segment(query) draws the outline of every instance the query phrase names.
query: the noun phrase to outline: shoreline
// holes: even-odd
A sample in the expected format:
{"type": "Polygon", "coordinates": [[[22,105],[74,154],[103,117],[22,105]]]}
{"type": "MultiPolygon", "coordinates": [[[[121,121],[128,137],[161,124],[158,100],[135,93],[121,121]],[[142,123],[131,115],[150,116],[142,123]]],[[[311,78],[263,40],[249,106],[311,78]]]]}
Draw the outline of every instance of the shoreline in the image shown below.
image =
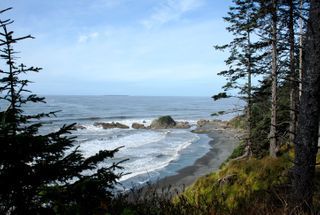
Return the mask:
{"type": "Polygon", "coordinates": [[[208,135],[211,140],[209,141],[210,149],[204,156],[199,158],[191,165],[183,168],[177,171],[175,175],[165,177],[151,184],[151,186],[158,190],[160,190],[168,188],[173,189],[174,192],[181,192],[187,187],[191,185],[200,177],[211,173],[218,170],[221,164],[230,156],[234,149],[239,143],[239,136],[242,134],[239,130],[231,128],[227,126],[227,122],[217,121],[211,121],[203,126],[198,126],[195,133],[199,133],[208,135]]]}

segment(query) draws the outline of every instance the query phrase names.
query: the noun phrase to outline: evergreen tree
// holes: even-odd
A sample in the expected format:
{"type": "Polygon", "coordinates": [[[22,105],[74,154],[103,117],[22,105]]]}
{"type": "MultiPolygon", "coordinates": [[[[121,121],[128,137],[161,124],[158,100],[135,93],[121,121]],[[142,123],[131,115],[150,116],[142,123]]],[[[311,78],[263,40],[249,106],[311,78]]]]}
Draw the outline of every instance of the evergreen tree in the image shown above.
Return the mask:
{"type": "MultiPolygon", "coordinates": [[[[252,82],[252,77],[262,74],[264,70],[260,63],[265,55],[259,52],[260,49],[267,45],[255,40],[256,36],[255,31],[258,27],[258,13],[259,9],[258,6],[254,0],[233,0],[234,6],[231,7],[227,17],[223,19],[230,24],[226,29],[233,34],[234,38],[232,42],[223,46],[216,46],[216,49],[221,50],[229,49],[230,53],[229,58],[225,61],[229,68],[226,70],[219,73],[219,75],[225,76],[228,80],[224,87],[224,91],[228,91],[234,89],[238,89],[241,98],[245,100],[247,104],[246,113],[247,128],[246,155],[252,154],[252,131],[253,127],[252,110],[252,97],[255,87],[252,82]],[[245,84],[242,84],[244,80],[245,84]]],[[[223,93],[213,96],[214,100],[231,96],[223,93]]]]}
{"type": "MultiPolygon", "coordinates": [[[[270,156],[275,157],[278,155],[280,149],[281,141],[280,137],[284,135],[282,127],[286,123],[285,130],[289,130],[287,126],[288,122],[286,115],[289,114],[288,109],[290,111],[289,104],[285,104],[284,100],[280,96],[279,91],[281,87],[281,94],[287,88],[288,82],[288,75],[292,80],[296,77],[291,72],[295,73],[294,50],[294,37],[292,16],[289,15],[288,4],[286,1],[281,1],[271,0],[267,1],[261,0],[257,0],[260,6],[259,17],[259,39],[269,45],[265,52],[269,52],[267,57],[264,59],[265,63],[271,65],[265,69],[267,69],[271,80],[271,85],[270,89],[271,97],[270,119],[269,140],[269,152],[270,156]]],[[[292,115],[293,122],[295,120],[294,115],[292,115]]],[[[291,84],[291,87],[294,88],[295,84],[291,84]]],[[[291,103],[294,102],[292,97],[291,103]]],[[[291,111],[295,111],[294,107],[291,111]]],[[[291,93],[289,89],[288,94],[291,93]]]]}
{"type": "MultiPolygon", "coordinates": [[[[42,125],[40,119],[54,115],[54,113],[42,113],[31,115],[24,113],[23,109],[26,104],[44,102],[44,98],[36,96],[26,88],[31,81],[19,77],[30,72],[39,72],[42,68],[28,67],[23,64],[18,64],[16,54],[13,48],[14,44],[32,36],[14,37],[14,32],[7,29],[14,22],[9,19],[0,19],[0,49],[2,62],[0,72],[0,199],[0,214],[34,214],[55,212],[61,214],[91,214],[97,209],[101,208],[102,202],[107,200],[112,194],[111,189],[122,174],[114,171],[120,168],[118,163],[109,162],[108,166],[97,168],[97,164],[101,163],[107,158],[112,158],[118,149],[101,151],[92,157],[84,158],[76,146],[75,139],[70,133],[74,125],[65,125],[57,131],[42,135],[38,131],[42,125]],[[88,170],[93,173],[87,175],[88,170]]],[[[0,11],[1,15],[11,8],[0,11]]]]}
{"type": "Polygon", "coordinates": [[[281,55],[279,57],[279,77],[283,82],[289,86],[289,91],[290,101],[288,107],[283,107],[278,111],[282,112],[286,112],[287,108],[289,111],[289,126],[288,130],[289,136],[289,141],[292,145],[296,134],[297,118],[298,113],[299,93],[299,69],[301,72],[301,66],[298,64],[302,64],[300,47],[302,50],[302,37],[303,33],[302,22],[305,16],[305,12],[301,12],[301,10],[307,10],[308,5],[305,1],[301,0],[286,0],[279,3],[279,24],[280,27],[279,32],[279,51],[281,55]],[[298,40],[299,33],[300,35],[300,45],[298,40]],[[300,23],[297,22],[300,18],[300,23]],[[300,26],[300,33],[298,32],[300,26]]]}

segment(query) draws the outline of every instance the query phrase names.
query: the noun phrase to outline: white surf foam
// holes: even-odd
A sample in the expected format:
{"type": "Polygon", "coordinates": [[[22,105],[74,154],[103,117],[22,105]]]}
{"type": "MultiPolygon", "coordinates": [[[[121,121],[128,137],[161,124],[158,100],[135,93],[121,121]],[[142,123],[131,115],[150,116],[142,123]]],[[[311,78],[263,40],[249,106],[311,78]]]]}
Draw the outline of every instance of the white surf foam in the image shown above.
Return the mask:
{"type": "MultiPolygon", "coordinates": [[[[131,174],[123,176],[120,181],[124,181],[140,175],[151,175],[155,176],[159,174],[158,171],[168,166],[172,162],[178,159],[182,151],[199,139],[198,135],[191,133],[189,130],[181,129],[157,130],[159,131],[149,130],[121,129],[105,129],[91,125],[84,125],[87,129],[77,131],[80,139],[83,140],[79,143],[80,149],[86,157],[92,156],[101,150],[111,150],[123,146],[115,156],[117,160],[129,159],[130,160],[122,164],[125,173],[131,173],[131,174]]],[[[143,123],[144,120],[123,120],[125,121],[118,122],[128,125],[134,122],[143,123]]],[[[111,164],[111,160],[107,160],[99,166],[107,166],[111,164]]],[[[150,121],[145,121],[145,124],[151,123],[151,119],[150,121]]],[[[145,180],[142,176],[141,180],[145,180]]]]}

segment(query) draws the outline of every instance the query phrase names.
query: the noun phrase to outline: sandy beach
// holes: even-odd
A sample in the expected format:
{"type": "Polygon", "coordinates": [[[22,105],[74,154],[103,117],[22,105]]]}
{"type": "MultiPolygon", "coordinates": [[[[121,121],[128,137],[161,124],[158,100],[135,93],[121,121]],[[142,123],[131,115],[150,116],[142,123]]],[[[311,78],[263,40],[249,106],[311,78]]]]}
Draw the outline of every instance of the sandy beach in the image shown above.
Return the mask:
{"type": "Polygon", "coordinates": [[[228,157],[232,152],[239,142],[239,138],[241,134],[239,130],[233,129],[227,126],[227,122],[211,121],[200,128],[199,125],[195,132],[207,134],[212,139],[209,143],[211,147],[210,151],[204,156],[200,158],[192,165],[184,168],[178,171],[176,175],[166,177],[158,181],[155,185],[158,188],[162,189],[170,186],[177,191],[183,190],[185,187],[190,185],[195,182],[197,178],[208,174],[219,169],[219,167],[228,157]]]}

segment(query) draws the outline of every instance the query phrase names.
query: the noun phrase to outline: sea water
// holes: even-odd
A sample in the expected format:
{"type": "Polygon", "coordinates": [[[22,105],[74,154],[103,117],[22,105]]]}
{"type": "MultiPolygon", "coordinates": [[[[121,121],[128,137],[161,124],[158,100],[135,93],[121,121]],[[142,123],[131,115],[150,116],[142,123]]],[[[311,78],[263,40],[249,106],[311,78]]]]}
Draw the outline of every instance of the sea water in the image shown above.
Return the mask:
{"type": "MultiPolygon", "coordinates": [[[[40,132],[45,133],[57,130],[64,124],[76,123],[86,128],[75,131],[71,134],[77,136],[75,143],[75,148],[77,145],[85,157],[93,155],[101,150],[109,150],[122,147],[112,160],[107,160],[100,164],[101,167],[110,165],[110,162],[115,162],[127,159],[129,160],[121,164],[123,168],[122,172],[126,174],[120,179],[121,184],[125,187],[138,185],[174,174],[180,169],[186,166],[191,165],[199,158],[203,156],[209,151],[210,147],[208,143],[210,139],[205,135],[195,134],[190,131],[196,127],[197,120],[202,119],[218,119],[211,116],[212,113],[219,111],[227,111],[233,109],[238,109],[242,104],[239,100],[231,99],[227,99],[215,102],[209,97],[153,97],[131,96],[46,96],[46,104],[34,104],[25,106],[24,109],[27,113],[37,113],[55,111],[61,111],[56,113],[56,117],[42,119],[44,124],[40,132]],[[189,129],[167,129],[159,130],[131,129],[132,122],[142,123],[147,126],[156,118],[170,114],[177,121],[187,121],[193,126],[189,129]],[[129,129],[104,129],[93,124],[97,122],[118,122],[129,126],[129,129]]],[[[229,119],[236,114],[230,114],[219,117],[219,119],[229,119]]]]}

